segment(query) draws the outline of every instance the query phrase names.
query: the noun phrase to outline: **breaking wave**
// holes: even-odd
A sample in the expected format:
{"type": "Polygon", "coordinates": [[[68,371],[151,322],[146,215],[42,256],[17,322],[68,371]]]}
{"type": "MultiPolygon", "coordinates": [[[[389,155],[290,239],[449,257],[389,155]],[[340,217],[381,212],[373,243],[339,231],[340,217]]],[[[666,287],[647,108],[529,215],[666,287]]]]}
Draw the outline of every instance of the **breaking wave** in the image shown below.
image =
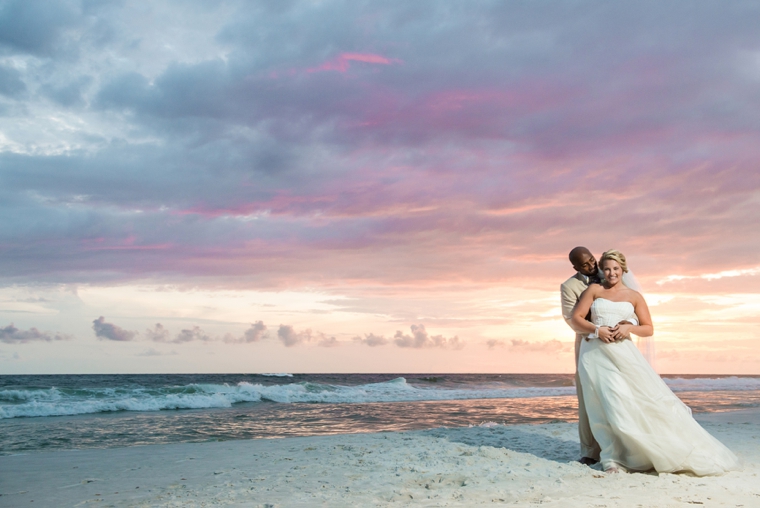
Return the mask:
{"type": "MultiPolygon", "coordinates": [[[[278,403],[358,403],[510,398],[548,397],[575,395],[574,386],[518,387],[508,384],[466,385],[456,388],[417,386],[400,377],[389,381],[350,386],[306,382],[272,385],[243,382],[235,384],[189,384],[181,386],[148,387],[132,386],[102,388],[46,388],[0,389],[0,419],[27,417],[62,416],[105,412],[132,411],[140,412],[183,409],[227,408],[239,403],[273,402],[278,403]]],[[[722,377],[718,378],[665,378],[666,383],[676,392],[690,391],[749,390],[760,390],[760,378],[722,377]]]]}
{"type": "Polygon", "coordinates": [[[454,400],[486,398],[506,398],[566,395],[574,393],[574,387],[524,388],[504,388],[436,389],[415,387],[401,377],[390,381],[353,386],[341,386],[307,382],[267,386],[245,382],[234,384],[192,384],[184,386],[153,388],[109,388],[65,389],[61,388],[0,390],[0,418],[57,416],[119,411],[153,411],[181,409],[225,408],[241,402],[312,403],[355,403],[454,400]]]}

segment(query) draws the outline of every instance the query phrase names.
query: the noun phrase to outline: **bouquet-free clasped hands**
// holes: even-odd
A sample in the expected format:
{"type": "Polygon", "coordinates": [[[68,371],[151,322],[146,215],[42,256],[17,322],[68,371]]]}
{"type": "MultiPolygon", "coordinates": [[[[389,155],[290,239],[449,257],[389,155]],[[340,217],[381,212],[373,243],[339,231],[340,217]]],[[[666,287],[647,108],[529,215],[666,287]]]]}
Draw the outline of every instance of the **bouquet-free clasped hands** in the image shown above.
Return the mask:
{"type": "MultiPolygon", "coordinates": [[[[630,331],[634,325],[630,322],[625,320],[620,322],[613,327],[606,327],[608,326],[599,327],[597,334],[600,340],[606,343],[610,343],[630,339],[630,331]]],[[[591,339],[586,338],[587,341],[591,339]]]]}

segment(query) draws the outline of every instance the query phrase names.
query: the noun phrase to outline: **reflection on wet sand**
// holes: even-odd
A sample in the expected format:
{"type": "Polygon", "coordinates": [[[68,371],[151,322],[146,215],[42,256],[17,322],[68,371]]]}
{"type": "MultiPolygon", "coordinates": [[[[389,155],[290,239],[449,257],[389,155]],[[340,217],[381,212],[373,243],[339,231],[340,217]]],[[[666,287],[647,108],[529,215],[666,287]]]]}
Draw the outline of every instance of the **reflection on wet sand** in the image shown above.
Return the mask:
{"type": "MultiPolygon", "coordinates": [[[[575,421],[577,417],[577,401],[574,395],[509,399],[478,399],[447,401],[336,404],[314,403],[279,404],[270,402],[237,404],[231,408],[210,410],[185,410],[138,413],[127,412],[44,418],[29,418],[0,421],[0,447],[4,454],[31,450],[114,447],[175,442],[193,442],[225,440],[411,430],[444,427],[463,427],[491,422],[501,424],[546,423],[554,421],[575,421]]],[[[745,391],[715,391],[711,392],[679,392],[678,396],[697,413],[723,411],[760,405],[760,393],[745,391]]]]}

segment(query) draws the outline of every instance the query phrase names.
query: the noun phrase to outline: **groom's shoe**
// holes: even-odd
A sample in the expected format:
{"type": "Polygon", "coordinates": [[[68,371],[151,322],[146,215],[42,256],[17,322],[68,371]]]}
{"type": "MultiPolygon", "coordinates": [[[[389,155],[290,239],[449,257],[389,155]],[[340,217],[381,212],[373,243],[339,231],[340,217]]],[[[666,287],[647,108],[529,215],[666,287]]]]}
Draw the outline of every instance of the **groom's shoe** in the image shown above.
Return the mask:
{"type": "Polygon", "coordinates": [[[588,457],[583,457],[577,461],[582,464],[587,466],[591,466],[597,464],[598,460],[588,457]]]}

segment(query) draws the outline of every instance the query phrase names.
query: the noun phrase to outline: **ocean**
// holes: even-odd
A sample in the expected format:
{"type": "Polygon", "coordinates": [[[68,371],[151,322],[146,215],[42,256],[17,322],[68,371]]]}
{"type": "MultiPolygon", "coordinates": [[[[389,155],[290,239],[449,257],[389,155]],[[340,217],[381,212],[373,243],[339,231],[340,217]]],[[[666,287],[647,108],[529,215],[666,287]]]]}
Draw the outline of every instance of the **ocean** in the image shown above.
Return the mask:
{"type": "MultiPolygon", "coordinates": [[[[541,423],[577,420],[577,402],[571,374],[166,374],[157,375],[0,375],[0,454],[5,455],[50,450],[121,447],[152,444],[389,431],[502,424],[541,423]]],[[[662,376],[668,385],[696,413],[711,412],[760,407],[760,376],[672,376],[662,376]]]]}

